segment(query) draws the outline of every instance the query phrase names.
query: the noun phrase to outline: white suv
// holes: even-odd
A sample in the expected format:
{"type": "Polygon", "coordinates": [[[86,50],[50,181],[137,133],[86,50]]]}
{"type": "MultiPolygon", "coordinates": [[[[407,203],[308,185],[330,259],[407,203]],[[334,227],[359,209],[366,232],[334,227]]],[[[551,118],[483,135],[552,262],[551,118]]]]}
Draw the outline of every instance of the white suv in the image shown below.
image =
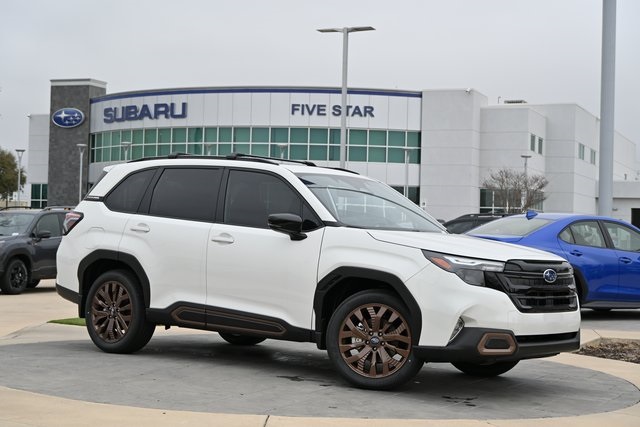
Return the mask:
{"type": "Polygon", "coordinates": [[[447,233],[438,222],[386,184],[346,171],[319,167],[307,162],[289,162],[239,155],[217,158],[173,155],[168,158],[136,161],[111,167],[80,204],[65,219],[65,234],[57,254],[57,292],[78,305],[80,317],[86,317],[88,333],[96,345],[105,352],[128,353],[142,349],[150,339],[157,324],[215,331],[233,345],[253,345],[268,338],[313,343],[326,350],[337,371],[349,382],[362,388],[389,389],[410,380],[425,362],[449,362],[465,373],[484,376],[501,375],[523,359],[543,357],[579,348],[580,315],[571,266],[560,257],[533,249],[447,233]]]}

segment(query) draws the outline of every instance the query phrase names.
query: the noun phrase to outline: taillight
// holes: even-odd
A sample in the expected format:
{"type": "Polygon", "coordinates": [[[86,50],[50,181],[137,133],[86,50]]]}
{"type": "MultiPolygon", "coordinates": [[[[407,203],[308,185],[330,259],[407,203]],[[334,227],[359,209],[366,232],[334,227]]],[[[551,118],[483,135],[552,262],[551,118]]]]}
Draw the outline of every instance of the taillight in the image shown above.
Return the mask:
{"type": "Polygon", "coordinates": [[[67,235],[83,218],[83,214],[79,212],[71,211],[66,214],[63,224],[63,235],[67,235]]]}

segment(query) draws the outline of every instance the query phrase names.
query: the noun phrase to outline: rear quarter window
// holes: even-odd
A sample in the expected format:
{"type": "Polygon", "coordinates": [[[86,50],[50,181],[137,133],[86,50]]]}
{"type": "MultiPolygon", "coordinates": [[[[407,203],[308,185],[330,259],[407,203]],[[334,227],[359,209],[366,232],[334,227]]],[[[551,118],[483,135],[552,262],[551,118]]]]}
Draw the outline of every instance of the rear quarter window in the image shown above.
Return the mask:
{"type": "Polygon", "coordinates": [[[128,176],[115,187],[106,197],[104,203],[110,210],[119,212],[132,213],[136,213],[145,192],[152,178],[156,171],[154,168],[134,173],[128,176]]]}

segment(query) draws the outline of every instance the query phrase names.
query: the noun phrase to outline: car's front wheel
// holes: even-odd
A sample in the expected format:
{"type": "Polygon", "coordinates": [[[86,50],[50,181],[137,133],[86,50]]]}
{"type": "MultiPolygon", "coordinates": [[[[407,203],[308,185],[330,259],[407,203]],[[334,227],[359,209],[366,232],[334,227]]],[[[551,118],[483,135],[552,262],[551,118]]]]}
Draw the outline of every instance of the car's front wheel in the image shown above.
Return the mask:
{"type": "Polygon", "coordinates": [[[0,281],[0,287],[3,293],[13,295],[20,294],[26,289],[29,282],[29,272],[24,262],[18,258],[14,258],[8,263],[3,276],[0,281]]]}
{"type": "Polygon", "coordinates": [[[85,308],[86,324],[89,335],[96,346],[106,352],[113,353],[131,353],[137,351],[146,345],[154,333],[155,325],[146,320],[144,300],[137,279],[130,273],[123,270],[112,270],[104,273],[97,278],[91,287],[88,294],[85,308]]]}
{"type": "Polygon", "coordinates": [[[218,332],[221,338],[222,338],[226,341],[231,344],[237,345],[248,346],[255,345],[261,342],[265,341],[266,338],[262,337],[258,337],[238,334],[232,333],[218,332]]]}
{"type": "Polygon", "coordinates": [[[423,365],[423,361],[416,358],[411,346],[418,340],[414,335],[414,327],[405,305],[396,297],[389,293],[378,291],[364,291],[347,298],[334,312],[329,322],[327,332],[327,351],[331,360],[338,371],[345,379],[357,387],[382,390],[396,387],[412,379],[423,365]]]}
{"type": "Polygon", "coordinates": [[[518,361],[510,361],[508,362],[496,362],[487,364],[483,364],[464,362],[458,362],[452,363],[456,368],[466,374],[479,377],[491,377],[498,376],[510,370],[517,365],[518,361]]]}

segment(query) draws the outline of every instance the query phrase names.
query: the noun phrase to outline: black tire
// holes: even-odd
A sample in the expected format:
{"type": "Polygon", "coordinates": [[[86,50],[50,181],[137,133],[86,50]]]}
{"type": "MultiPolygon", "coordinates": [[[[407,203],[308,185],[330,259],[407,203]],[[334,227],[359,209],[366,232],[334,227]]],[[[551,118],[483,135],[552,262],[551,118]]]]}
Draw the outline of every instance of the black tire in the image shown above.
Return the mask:
{"type": "Polygon", "coordinates": [[[238,334],[222,332],[218,332],[221,338],[222,338],[226,341],[231,344],[244,346],[248,346],[255,345],[264,341],[267,338],[262,337],[250,336],[238,334]]]}
{"type": "Polygon", "coordinates": [[[4,294],[15,295],[22,293],[26,289],[29,282],[29,272],[24,262],[18,258],[15,258],[10,260],[3,276],[0,282],[0,288],[4,294]]]}
{"type": "Polygon", "coordinates": [[[330,359],[337,370],[346,380],[357,387],[369,389],[386,390],[400,386],[414,377],[423,365],[423,361],[416,358],[412,347],[419,339],[414,334],[414,324],[405,305],[396,297],[390,293],[379,291],[363,291],[348,298],[335,310],[329,322],[327,330],[327,351],[330,359]]]}
{"type": "Polygon", "coordinates": [[[89,334],[94,344],[102,350],[109,353],[131,353],[139,350],[145,346],[151,338],[156,325],[146,320],[144,300],[137,279],[130,273],[123,270],[112,270],[104,273],[98,277],[92,285],[87,296],[85,309],[86,325],[89,334]]]}
{"type": "Polygon", "coordinates": [[[28,283],[27,288],[33,288],[37,287],[40,282],[40,280],[38,279],[34,280],[32,280],[28,283]]]}
{"type": "Polygon", "coordinates": [[[519,361],[506,361],[504,362],[496,362],[488,364],[481,364],[465,362],[457,362],[451,364],[462,372],[471,376],[484,377],[495,377],[507,372],[517,365],[519,361]]]}

